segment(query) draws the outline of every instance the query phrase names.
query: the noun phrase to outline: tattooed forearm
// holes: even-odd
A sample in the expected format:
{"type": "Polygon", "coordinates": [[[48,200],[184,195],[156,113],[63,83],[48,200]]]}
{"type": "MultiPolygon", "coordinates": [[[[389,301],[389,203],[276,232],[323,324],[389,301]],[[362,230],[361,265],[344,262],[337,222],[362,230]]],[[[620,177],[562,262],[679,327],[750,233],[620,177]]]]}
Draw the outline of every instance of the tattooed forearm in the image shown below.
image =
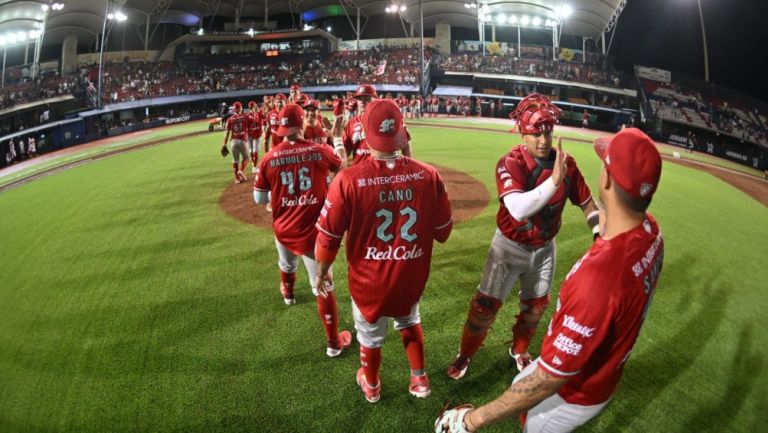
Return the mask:
{"type": "Polygon", "coordinates": [[[497,399],[477,409],[470,414],[472,424],[478,428],[485,425],[494,423],[517,416],[533,407],[556,392],[565,381],[564,379],[556,378],[538,368],[536,371],[515,383],[503,394],[497,399]]]}

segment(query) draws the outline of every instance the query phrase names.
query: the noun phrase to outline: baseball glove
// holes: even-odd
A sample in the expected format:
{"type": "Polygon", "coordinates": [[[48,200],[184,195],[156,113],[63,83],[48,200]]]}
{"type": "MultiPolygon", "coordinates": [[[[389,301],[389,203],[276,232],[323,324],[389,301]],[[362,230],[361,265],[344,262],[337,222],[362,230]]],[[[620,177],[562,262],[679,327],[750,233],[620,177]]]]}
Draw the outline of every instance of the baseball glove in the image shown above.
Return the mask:
{"type": "Polygon", "coordinates": [[[449,404],[446,404],[435,422],[435,433],[470,433],[464,422],[464,418],[468,412],[474,408],[474,406],[467,404],[462,405],[449,409],[449,404]]]}
{"type": "Polygon", "coordinates": [[[222,146],[220,150],[222,157],[225,157],[229,155],[229,148],[228,150],[227,146],[222,146]]]}

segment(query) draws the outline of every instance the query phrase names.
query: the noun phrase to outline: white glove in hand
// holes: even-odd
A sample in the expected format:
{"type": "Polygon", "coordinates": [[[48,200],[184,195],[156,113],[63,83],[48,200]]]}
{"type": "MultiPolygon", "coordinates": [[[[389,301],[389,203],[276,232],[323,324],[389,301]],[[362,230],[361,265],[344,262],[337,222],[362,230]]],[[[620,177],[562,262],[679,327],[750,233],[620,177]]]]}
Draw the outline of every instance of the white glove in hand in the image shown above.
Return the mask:
{"type": "Polygon", "coordinates": [[[466,404],[450,409],[444,410],[435,422],[435,433],[471,433],[466,427],[464,423],[464,418],[468,412],[474,408],[472,405],[466,404]]]}

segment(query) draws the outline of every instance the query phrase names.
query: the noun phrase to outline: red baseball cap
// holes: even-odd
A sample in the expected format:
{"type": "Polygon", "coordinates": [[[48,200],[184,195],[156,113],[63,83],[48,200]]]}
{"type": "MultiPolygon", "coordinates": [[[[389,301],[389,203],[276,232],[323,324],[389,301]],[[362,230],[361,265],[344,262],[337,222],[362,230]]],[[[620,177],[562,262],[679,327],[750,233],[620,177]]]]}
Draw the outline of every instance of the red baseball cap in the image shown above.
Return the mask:
{"type": "Polygon", "coordinates": [[[596,152],[603,161],[608,172],[621,188],[634,198],[641,199],[649,197],[656,191],[661,176],[661,157],[653,140],[640,130],[636,128],[626,128],[615,134],[611,139],[605,138],[596,139],[594,147],[596,152]]]}
{"type": "Polygon", "coordinates": [[[389,99],[375,99],[367,106],[362,120],[366,141],[371,148],[382,152],[394,152],[401,149],[407,145],[407,137],[405,133],[402,113],[396,103],[389,99]]]}
{"type": "Polygon", "coordinates": [[[242,110],[243,107],[241,102],[237,101],[235,103],[234,101],[233,108],[236,110],[242,110]]]}
{"type": "Polygon", "coordinates": [[[286,100],[286,96],[284,94],[280,93],[279,93],[274,96],[274,99],[278,100],[282,100],[284,101],[286,100]]]}
{"type": "Polygon", "coordinates": [[[291,135],[297,132],[297,130],[302,130],[305,113],[303,109],[299,105],[291,103],[282,108],[278,114],[279,122],[279,126],[276,133],[279,136],[286,136],[291,135]]]}
{"type": "Polygon", "coordinates": [[[303,109],[307,110],[310,109],[315,109],[315,110],[319,109],[319,105],[318,101],[308,98],[307,98],[300,101],[303,109]]]}
{"type": "Polygon", "coordinates": [[[300,86],[298,84],[294,84],[290,86],[290,91],[298,91],[300,90],[300,86]]]}
{"type": "Polygon", "coordinates": [[[355,92],[354,97],[364,97],[362,96],[378,97],[376,89],[373,85],[367,84],[363,84],[358,86],[355,92]]]}

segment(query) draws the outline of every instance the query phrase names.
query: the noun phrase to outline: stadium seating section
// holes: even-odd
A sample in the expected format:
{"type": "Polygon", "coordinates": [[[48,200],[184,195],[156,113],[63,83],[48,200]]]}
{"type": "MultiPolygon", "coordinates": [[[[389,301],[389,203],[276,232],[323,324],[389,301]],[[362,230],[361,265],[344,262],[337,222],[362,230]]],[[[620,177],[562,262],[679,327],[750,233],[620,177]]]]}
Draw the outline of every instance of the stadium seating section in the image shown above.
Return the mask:
{"type": "Polygon", "coordinates": [[[727,134],[748,142],[768,145],[768,124],[765,113],[761,113],[755,108],[750,109],[733,101],[727,101],[681,85],[677,83],[667,84],[646,79],[640,79],[642,90],[653,113],[663,120],[668,120],[718,132],[727,134]]]}

